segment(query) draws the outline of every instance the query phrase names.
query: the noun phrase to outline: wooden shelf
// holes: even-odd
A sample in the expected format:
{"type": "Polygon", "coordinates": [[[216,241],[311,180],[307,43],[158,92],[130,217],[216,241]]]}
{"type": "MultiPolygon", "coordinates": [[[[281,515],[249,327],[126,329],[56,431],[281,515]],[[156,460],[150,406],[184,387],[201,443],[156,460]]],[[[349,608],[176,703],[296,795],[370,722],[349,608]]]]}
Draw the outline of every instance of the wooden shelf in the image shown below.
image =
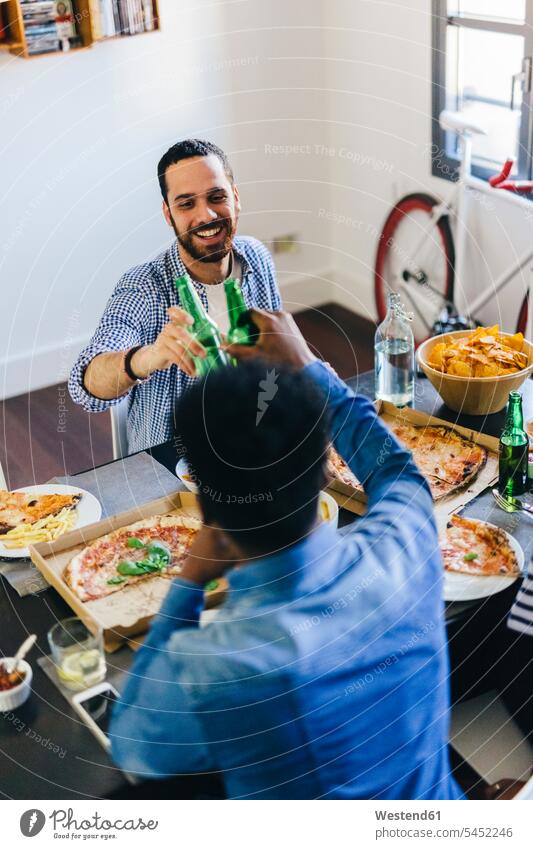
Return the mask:
{"type": "Polygon", "coordinates": [[[16,55],[23,55],[26,49],[26,45],[21,10],[18,0],[4,0],[0,5],[0,15],[2,19],[2,23],[6,36],[5,41],[0,41],[0,49],[5,50],[9,50],[16,55]]]}
{"type": "Polygon", "coordinates": [[[150,34],[159,30],[159,17],[158,0],[150,0],[152,6],[154,29],[139,33],[109,36],[95,36],[96,26],[93,16],[93,8],[98,8],[98,0],[73,0],[72,4],[76,20],[77,33],[81,38],[83,44],[73,47],[68,51],[51,51],[29,54],[21,5],[20,0],[0,0],[0,12],[7,34],[6,40],[0,40],[0,50],[7,50],[20,58],[29,59],[43,58],[49,56],[68,55],[91,47],[96,43],[134,38],[138,35],[150,34]]]}
{"type": "Polygon", "coordinates": [[[65,56],[75,52],[82,51],[89,49],[92,45],[81,45],[79,46],[72,47],[67,51],[58,50],[32,54],[28,54],[22,57],[29,60],[42,59],[49,57],[65,56]]]}
{"type": "Polygon", "coordinates": [[[7,50],[24,49],[24,42],[17,42],[13,40],[2,40],[0,43],[0,50],[7,50]]]}

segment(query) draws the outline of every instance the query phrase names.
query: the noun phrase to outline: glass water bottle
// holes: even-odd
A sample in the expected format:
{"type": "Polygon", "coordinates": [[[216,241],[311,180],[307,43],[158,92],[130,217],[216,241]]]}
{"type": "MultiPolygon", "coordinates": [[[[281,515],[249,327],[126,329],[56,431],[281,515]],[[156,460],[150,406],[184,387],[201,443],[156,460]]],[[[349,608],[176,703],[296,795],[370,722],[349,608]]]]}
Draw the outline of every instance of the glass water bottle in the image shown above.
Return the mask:
{"type": "Polygon", "coordinates": [[[375,355],[375,397],[389,402],[398,407],[413,406],[414,398],[414,339],[411,327],[412,316],[405,311],[398,294],[390,292],[387,297],[388,307],[386,317],[376,330],[374,347],[375,355]]]}

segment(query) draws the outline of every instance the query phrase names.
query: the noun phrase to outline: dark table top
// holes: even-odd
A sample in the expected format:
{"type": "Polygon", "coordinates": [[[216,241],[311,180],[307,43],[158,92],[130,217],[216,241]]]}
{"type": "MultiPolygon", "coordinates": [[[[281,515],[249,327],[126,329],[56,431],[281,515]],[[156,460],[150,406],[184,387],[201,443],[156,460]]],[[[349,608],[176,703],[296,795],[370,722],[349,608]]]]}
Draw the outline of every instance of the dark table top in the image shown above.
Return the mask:
{"type": "MultiPolygon", "coordinates": [[[[33,694],[25,705],[11,713],[0,714],[0,792],[7,798],[23,799],[70,798],[130,798],[137,795],[141,798],[189,798],[199,792],[205,792],[205,781],[189,777],[168,782],[149,782],[134,790],[114,766],[90,732],[79,720],[61,694],[37,664],[38,658],[49,652],[46,635],[53,622],[72,614],[61,597],[52,588],[35,596],[20,597],[2,577],[0,597],[1,649],[6,656],[12,655],[28,633],[37,632],[38,641],[28,658],[33,668],[33,694]]],[[[498,437],[504,422],[504,412],[483,418],[459,416],[444,406],[433,388],[425,378],[417,381],[415,407],[440,417],[498,437]]],[[[170,470],[174,471],[177,460],[176,448],[171,442],[151,449],[149,453],[170,470]]],[[[366,373],[347,381],[355,390],[373,399],[373,373],[366,373]]],[[[529,380],[523,388],[524,410],[527,418],[533,417],[533,383],[529,380]]],[[[127,667],[127,656],[118,654],[110,656],[110,664],[127,667]]],[[[484,604],[484,614],[490,622],[490,605],[484,604]]],[[[353,521],[350,513],[343,521],[353,521]]]]}

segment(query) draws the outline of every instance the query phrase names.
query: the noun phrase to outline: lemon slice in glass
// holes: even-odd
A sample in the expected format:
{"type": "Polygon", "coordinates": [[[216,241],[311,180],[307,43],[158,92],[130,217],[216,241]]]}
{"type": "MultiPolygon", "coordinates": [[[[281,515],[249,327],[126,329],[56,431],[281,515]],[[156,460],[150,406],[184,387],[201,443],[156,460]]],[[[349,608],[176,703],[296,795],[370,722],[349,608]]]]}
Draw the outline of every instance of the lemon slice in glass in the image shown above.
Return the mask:
{"type": "Polygon", "coordinates": [[[99,670],[101,663],[101,655],[97,648],[88,651],[74,652],[65,656],[61,665],[58,670],[59,677],[65,681],[80,683],[85,683],[89,677],[99,670]]]}

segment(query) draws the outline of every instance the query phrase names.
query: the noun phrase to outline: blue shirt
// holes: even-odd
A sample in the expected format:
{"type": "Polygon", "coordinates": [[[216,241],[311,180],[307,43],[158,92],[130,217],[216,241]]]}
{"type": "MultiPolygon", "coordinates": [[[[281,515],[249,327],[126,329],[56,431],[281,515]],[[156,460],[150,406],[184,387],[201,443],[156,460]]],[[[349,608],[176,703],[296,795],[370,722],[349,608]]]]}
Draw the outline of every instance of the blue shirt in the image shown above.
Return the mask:
{"type": "MultiPolygon", "coordinates": [[[[125,396],[110,400],[99,399],[88,393],[83,384],[85,370],[94,357],[104,352],[121,351],[140,345],[152,344],[168,321],[167,308],[180,305],[174,283],[177,277],[187,273],[175,241],[170,248],[152,261],[130,269],[119,281],[107,304],[99,325],[88,346],[81,351],[70,373],[69,388],[72,399],[89,412],[102,412],[124,400],[125,396]]],[[[174,365],[167,369],[155,372],[147,382],[133,387],[128,394],[128,448],[130,453],[170,440],[174,433],[174,409],[177,397],[195,381],[174,365]]],[[[272,259],[266,247],[257,240],[249,237],[239,237],[234,240],[234,253],[240,261],[242,270],[242,290],[247,305],[270,310],[280,309],[281,303],[272,259]]],[[[194,282],[206,311],[208,304],[205,285],[194,282]]]]}
{"type": "Polygon", "coordinates": [[[292,548],[227,572],[230,590],[216,620],[200,629],[198,623],[203,604],[203,589],[189,581],[174,581],[126,680],[122,702],[116,707],[111,725],[112,757],[126,771],[156,776],[211,770],[221,770],[229,798],[449,799],[462,796],[450,774],[447,748],[449,711],[447,646],[443,621],[442,568],[430,491],[408,453],[378,419],[371,403],[349,390],[322,362],[306,367],[324,390],[333,418],[334,443],[364,485],[368,496],[368,513],[344,536],[325,523],[292,548]]]}

